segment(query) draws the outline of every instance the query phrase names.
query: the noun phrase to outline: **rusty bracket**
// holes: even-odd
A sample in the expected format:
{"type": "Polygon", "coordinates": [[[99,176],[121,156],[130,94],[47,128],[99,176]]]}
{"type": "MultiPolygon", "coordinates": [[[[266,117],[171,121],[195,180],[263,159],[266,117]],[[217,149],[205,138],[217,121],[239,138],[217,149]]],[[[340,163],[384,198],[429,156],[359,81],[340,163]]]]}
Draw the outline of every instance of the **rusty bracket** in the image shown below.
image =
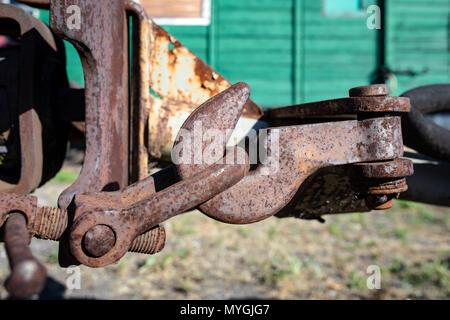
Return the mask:
{"type": "Polygon", "coordinates": [[[62,0],[50,2],[50,27],[56,34],[72,43],[79,52],[83,66],[86,86],[85,92],[86,132],[86,153],[83,168],[76,182],[61,194],[58,201],[59,207],[66,209],[76,194],[94,191],[114,191],[129,185],[129,146],[129,133],[128,118],[129,114],[128,99],[128,42],[126,10],[125,1],[111,0],[84,1],[62,0]],[[72,5],[76,5],[80,8],[81,20],[78,28],[72,28],[69,19],[71,15],[67,13],[67,8],[72,5]]]}

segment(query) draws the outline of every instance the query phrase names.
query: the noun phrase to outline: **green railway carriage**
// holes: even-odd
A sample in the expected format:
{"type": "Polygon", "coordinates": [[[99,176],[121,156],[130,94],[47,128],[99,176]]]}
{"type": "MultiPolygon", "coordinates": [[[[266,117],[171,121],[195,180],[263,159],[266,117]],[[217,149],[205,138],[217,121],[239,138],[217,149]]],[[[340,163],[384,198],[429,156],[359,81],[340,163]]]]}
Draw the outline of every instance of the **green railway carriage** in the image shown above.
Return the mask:
{"type": "MultiPolygon", "coordinates": [[[[387,81],[393,94],[398,95],[411,88],[432,83],[448,83],[450,79],[450,0],[259,0],[167,0],[171,5],[166,8],[175,12],[161,12],[156,0],[141,0],[150,15],[157,11],[156,21],[177,38],[186,46],[232,82],[245,81],[251,86],[253,99],[262,106],[271,107],[347,96],[349,88],[378,81],[387,81]],[[373,19],[380,19],[381,29],[368,28],[373,19]],[[377,5],[381,10],[380,17],[376,16],[376,11],[371,11],[371,5],[377,5]],[[195,16],[196,5],[201,5],[199,16],[195,16]]],[[[83,84],[83,77],[80,62],[74,49],[68,46],[69,59],[68,68],[71,80],[83,84]]],[[[40,11],[42,20],[48,19],[48,12],[40,11]]]]}

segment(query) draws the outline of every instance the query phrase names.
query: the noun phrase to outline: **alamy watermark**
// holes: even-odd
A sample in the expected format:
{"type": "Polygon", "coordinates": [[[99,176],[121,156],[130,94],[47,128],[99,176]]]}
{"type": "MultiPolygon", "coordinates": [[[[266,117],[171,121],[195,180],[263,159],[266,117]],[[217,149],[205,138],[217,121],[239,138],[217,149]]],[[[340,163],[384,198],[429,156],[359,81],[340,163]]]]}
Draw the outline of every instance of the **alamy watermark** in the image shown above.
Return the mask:
{"type": "Polygon", "coordinates": [[[66,286],[68,290],[80,290],[81,288],[81,270],[79,266],[71,266],[66,269],[66,274],[67,272],[68,276],[66,280],[66,286]]]}
{"type": "Polygon", "coordinates": [[[381,25],[381,10],[379,6],[375,5],[371,5],[367,8],[366,13],[368,16],[366,22],[367,28],[372,30],[375,29],[379,30],[382,26],[381,25]]]}
{"type": "Polygon", "coordinates": [[[81,28],[81,10],[79,6],[75,5],[71,5],[67,7],[66,12],[67,16],[66,17],[66,24],[68,29],[71,30],[80,30],[81,28]]]}
{"type": "Polygon", "coordinates": [[[366,272],[369,276],[366,281],[367,288],[371,290],[377,289],[381,289],[381,271],[379,266],[377,265],[371,265],[367,267],[366,272]]]}

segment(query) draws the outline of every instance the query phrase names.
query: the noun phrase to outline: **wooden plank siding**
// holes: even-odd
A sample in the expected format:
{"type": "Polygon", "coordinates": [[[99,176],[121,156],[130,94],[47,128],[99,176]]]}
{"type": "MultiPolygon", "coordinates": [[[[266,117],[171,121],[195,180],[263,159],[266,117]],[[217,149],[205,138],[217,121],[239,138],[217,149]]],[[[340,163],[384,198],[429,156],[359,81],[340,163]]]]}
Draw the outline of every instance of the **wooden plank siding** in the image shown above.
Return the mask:
{"type": "Polygon", "coordinates": [[[324,15],[322,9],[323,1],[304,1],[304,14],[303,18],[304,32],[302,59],[302,69],[304,82],[303,97],[302,102],[306,102],[348,96],[348,89],[355,86],[368,84],[377,64],[377,31],[368,29],[366,24],[365,9],[369,2],[361,9],[361,13],[352,17],[329,17],[324,15]]]}
{"type": "MultiPolygon", "coordinates": [[[[378,39],[379,31],[367,29],[365,12],[351,16],[326,16],[324,12],[324,0],[211,0],[211,22],[209,26],[162,26],[192,51],[216,69],[232,82],[245,81],[251,86],[253,100],[264,107],[271,107],[347,96],[349,88],[370,83],[373,73],[378,67],[380,48],[378,39]]],[[[393,84],[394,94],[398,95],[411,88],[430,83],[450,82],[449,23],[450,0],[384,0],[386,5],[386,47],[385,56],[388,66],[393,70],[408,70],[419,71],[427,69],[426,73],[414,77],[406,75],[395,75],[393,84]]],[[[69,46],[68,67],[70,79],[79,82],[81,75],[79,60],[73,48],[69,46]]],[[[360,0],[365,8],[382,0],[360,0]]]]}
{"type": "Polygon", "coordinates": [[[260,0],[231,1],[226,0],[212,0],[211,25],[202,29],[200,37],[194,37],[187,35],[200,28],[193,27],[163,26],[189,48],[232,82],[245,81],[251,86],[253,100],[262,105],[277,105],[288,104],[293,101],[293,25],[293,0],[274,1],[260,0]]]}
{"type": "Polygon", "coordinates": [[[388,25],[387,48],[387,62],[391,69],[397,71],[409,70],[420,73],[415,76],[396,74],[393,89],[398,96],[407,90],[421,85],[437,83],[450,83],[450,0],[388,0],[386,5],[388,25]],[[421,72],[427,70],[422,74],[421,72]]]}
{"type": "Polygon", "coordinates": [[[322,2],[315,0],[248,0],[244,1],[226,0],[212,0],[213,4],[211,25],[193,36],[198,27],[187,27],[165,26],[165,28],[197,54],[208,62],[232,82],[245,81],[251,86],[253,99],[261,105],[267,107],[299,103],[348,95],[348,89],[353,86],[367,84],[376,66],[376,31],[366,29],[365,16],[338,18],[325,17],[322,12],[322,2]]]}
{"type": "Polygon", "coordinates": [[[145,9],[148,14],[153,17],[158,17],[189,18],[197,18],[202,16],[202,0],[141,0],[141,4],[145,9]]]}

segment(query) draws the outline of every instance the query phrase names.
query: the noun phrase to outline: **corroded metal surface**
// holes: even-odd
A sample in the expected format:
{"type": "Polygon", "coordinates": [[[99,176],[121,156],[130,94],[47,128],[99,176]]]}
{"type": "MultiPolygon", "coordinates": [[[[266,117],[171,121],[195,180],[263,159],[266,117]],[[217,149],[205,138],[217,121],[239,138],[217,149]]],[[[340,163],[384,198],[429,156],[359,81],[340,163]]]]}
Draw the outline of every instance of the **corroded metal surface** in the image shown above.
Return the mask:
{"type": "Polygon", "coordinates": [[[68,130],[65,119],[57,120],[57,115],[61,113],[61,106],[58,102],[58,95],[61,91],[68,90],[68,83],[65,66],[65,51],[63,41],[55,37],[47,26],[41,21],[29,14],[20,7],[0,4],[0,20],[2,20],[0,33],[11,37],[2,51],[3,58],[0,64],[0,85],[6,93],[2,98],[1,104],[6,105],[7,113],[2,113],[2,124],[1,133],[8,127],[9,133],[7,142],[8,152],[6,160],[1,166],[1,176],[0,190],[25,194],[51,179],[60,170],[66,151],[68,130]]]}
{"type": "MultiPolygon", "coordinates": [[[[223,189],[221,193],[213,197],[198,199],[199,194],[204,195],[217,184],[211,185],[205,177],[199,178],[213,168],[203,163],[188,162],[177,164],[177,172],[182,180],[142,201],[128,207],[118,206],[114,209],[109,200],[107,209],[92,209],[93,201],[99,199],[94,195],[89,195],[90,205],[83,208],[79,205],[71,234],[71,251],[79,261],[90,266],[103,266],[116,261],[126,252],[134,238],[146,229],[164,221],[175,215],[195,206],[194,203],[200,204],[200,210],[219,221],[230,223],[249,223],[256,222],[274,215],[287,206],[295,196],[304,180],[322,168],[352,163],[386,160],[384,173],[393,168],[393,176],[402,174],[394,166],[404,163],[400,160],[388,161],[400,157],[403,153],[403,148],[399,116],[356,120],[273,128],[268,129],[263,145],[268,152],[265,162],[241,179],[233,180],[235,185],[223,189]],[[188,192],[186,187],[189,180],[193,191],[188,192]],[[88,240],[97,245],[83,243],[88,240]],[[271,144],[276,141],[277,149],[271,144]]],[[[195,122],[199,121],[209,130],[222,130],[232,128],[249,94],[247,86],[243,84],[237,84],[199,107],[186,121],[180,129],[193,133],[195,122]],[[227,104],[233,106],[235,110],[227,108],[227,104]]],[[[215,143],[208,140],[196,141],[179,135],[174,144],[174,149],[181,146],[182,151],[198,149],[202,152],[215,143]]],[[[387,187],[396,182],[378,183],[377,188],[385,192],[375,199],[383,200],[386,195],[394,192],[387,187]]],[[[229,135],[225,135],[224,139],[219,140],[215,157],[221,157],[229,135]]],[[[154,180],[149,179],[142,185],[149,184],[154,188],[154,180]]],[[[376,205],[377,207],[386,206],[385,202],[376,205]]],[[[79,197],[86,203],[86,196],[79,197]]],[[[372,195],[371,189],[364,192],[372,195]]]]}
{"type": "MultiPolygon", "coordinates": [[[[362,165],[338,166],[331,168],[322,168],[307,178],[300,188],[289,205],[276,215],[280,217],[286,217],[293,216],[305,219],[320,219],[323,214],[369,211],[373,209],[386,209],[392,204],[391,199],[397,195],[393,191],[403,191],[407,188],[405,184],[400,184],[396,181],[396,177],[404,177],[412,174],[412,166],[410,160],[396,159],[394,161],[370,162],[362,165]],[[384,179],[376,179],[375,174],[381,174],[384,168],[384,179]],[[373,176],[368,178],[369,170],[373,176]],[[390,187],[390,192],[386,191],[390,187]]],[[[332,100],[295,106],[277,110],[274,114],[269,114],[275,119],[296,119],[300,122],[304,119],[325,118],[330,122],[335,116],[342,121],[342,115],[346,118],[373,119],[391,114],[398,115],[410,109],[409,101],[389,96],[392,108],[387,109],[377,106],[375,102],[383,101],[388,92],[386,85],[371,85],[353,88],[349,90],[350,98],[332,100]],[[353,99],[365,99],[358,102],[366,101],[367,105],[362,107],[353,104],[353,99]],[[342,100],[347,107],[337,108],[335,104],[342,100]],[[352,104],[350,109],[346,103],[352,104]]]]}
{"type": "Polygon", "coordinates": [[[265,145],[270,147],[272,136],[278,136],[280,146],[278,155],[269,153],[268,164],[272,159],[279,158],[279,166],[274,173],[272,165],[261,165],[237,184],[201,206],[201,210],[211,217],[227,223],[250,223],[260,221],[277,213],[291,201],[305,179],[319,169],[327,166],[366,161],[371,161],[396,158],[402,155],[403,148],[398,118],[373,119],[362,121],[347,121],[331,123],[307,125],[268,129],[267,138],[265,145]],[[322,134],[327,131],[327,135],[322,134]],[[333,135],[333,140],[329,139],[333,135]]]}
{"type": "MultiPolygon", "coordinates": [[[[37,198],[33,196],[10,193],[0,193],[0,227],[2,227],[7,219],[9,213],[14,212],[21,212],[26,218],[27,240],[33,236],[42,239],[59,241],[69,224],[69,215],[66,210],[50,207],[37,207],[37,198]]],[[[162,250],[165,243],[165,231],[163,227],[157,226],[136,238],[133,242],[129,251],[141,253],[153,254],[162,250]]],[[[97,207],[102,202],[112,205],[111,199],[118,201],[112,197],[100,199],[100,194],[95,198],[90,198],[85,195],[85,204],[90,203],[93,207],[97,207]]],[[[135,203],[125,196],[123,196],[123,203],[129,205],[135,203]]],[[[144,199],[142,191],[135,200],[144,199]]],[[[138,189],[142,187],[143,182],[136,184],[138,189]]],[[[128,190],[130,191],[135,186],[130,186],[128,190]]],[[[106,236],[104,241],[108,241],[106,236]]]]}
{"type": "Polygon", "coordinates": [[[50,23],[52,30],[62,37],[72,42],[79,52],[83,66],[86,86],[85,92],[86,106],[86,153],[83,168],[77,181],[60,195],[58,205],[66,209],[75,194],[92,191],[109,190],[116,190],[129,184],[128,168],[129,153],[128,142],[129,133],[128,120],[128,42],[125,1],[119,0],[75,1],[71,0],[52,1],[50,9],[50,23]],[[75,3],[80,9],[81,20],[78,28],[70,28],[68,22],[70,16],[67,12],[67,8],[75,3]]]}
{"type": "MultiPolygon", "coordinates": [[[[275,128],[269,128],[263,145],[269,152],[265,160],[265,164],[261,164],[236,185],[202,205],[200,209],[209,216],[223,222],[232,223],[250,223],[262,220],[275,214],[288,205],[299,189],[303,181],[318,170],[327,166],[370,161],[388,160],[400,157],[403,151],[399,117],[369,119],[361,121],[345,121],[275,128]],[[273,150],[273,143],[277,148],[273,150]]],[[[408,99],[392,99],[393,106],[388,110],[378,104],[380,96],[364,97],[369,104],[360,104],[358,108],[348,109],[336,109],[336,106],[327,102],[322,102],[278,109],[279,113],[292,117],[298,116],[298,110],[304,117],[303,109],[313,111],[313,106],[322,106],[322,115],[351,113],[355,114],[366,111],[376,111],[380,112],[409,110],[408,99]]],[[[176,167],[181,178],[186,179],[200,171],[202,166],[190,164],[186,165],[180,164],[176,167]]],[[[218,128],[216,123],[219,119],[217,115],[209,114],[207,106],[198,111],[210,115],[209,128],[218,128]]],[[[191,146],[186,146],[182,150],[198,148],[194,141],[177,139],[174,145],[191,143],[191,146]]],[[[356,91],[360,93],[373,94],[373,86],[369,88],[359,87],[356,91]]],[[[342,208],[334,207],[333,211],[338,212],[342,208]]],[[[206,148],[205,141],[202,148],[206,148]]],[[[377,93],[381,91],[375,88],[377,93]]]]}
{"type": "Polygon", "coordinates": [[[59,241],[62,235],[65,231],[67,227],[68,223],[68,215],[66,211],[61,209],[50,207],[39,207],[36,211],[36,215],[34,219],[33,230],[34,236],[41,239],[59,241]]]}
{"type": "MultiPolygon", "coordinates": [[[[59,241],[73,262],[93,267],[101,267],[116,262],[128,251],[153,254],[163,249],[165,241],[165,230],[159,224],[190,209],[198,208],[207,215],[222,222],[238,224],[257,222],[272,216],[294,216],[306,219],[320,219],[323,214],[390,208],[391,199],[407,189],[405,177],[413,174],[410,160],[401,159],[403,148],[399,114],[410,111],[409,98],[389,97],[386,85],[376,85],[353,88],[349,92],[350,97],[269,110],[267,120],[282,119],[281,126],[260,130],[259,157],[251,172],[248,153],[239,147],[225,149],[234,129],[240,125],[248,131],[262,115],[261,109],[249,99],[251,89],[244,83],[231,84],[150,19],[139,5],[128,0],[63,0],[51,2],[50,22],[53,30],[73,43],[81,55],[86,79],[86,122],[87,154],[80,177],[59,199],[60,209],[36,206],[36,198],[11,194],[0,194],[0,226],[18,233],[59,241]],[[152,176],[148,176],[148,162],[151,157],[163,158],[171,155],[174,165],[152,176]],[[80,29],[67,27],[67,9],[73,3],[81,8],[80,29]],[[133,54],[131,67],[128,60],[127,14],[133,18],[133,54]],[[353,115],[351,120],[333,122],[326,117],[353,115]],[[311,118],[317,123],[300,125],[294,121],[311,118]],[[129,66],[134,76],[129,89],[129,66]],[[200,136],[195,135],[198,123],[201,127],[200,136]],[[284,118],[296,124],[287,126],[284,118]],[[200,162],[196,161],[196,154],[202,154],[200,162]]],[[[11,246],[10,257],[20,257],[27,236],[19,242],[10,232],[5,239],[11,246]]]]}
{"type": "Polygon", "coordinates": [[[133,33],[132,44],[132,70],[130,100],[131,101],[130,112],[130,182],[135,182],[148,176],[148,170],[149,154],[146,134],[149,120],[150,90],[150,62],[148,58],[150,42],[148,18],[145,12],[141,6],[135,2],[130,1],[126,1],[125,4],[127,10],[131,17],[133,23],[132,35],[133,33]]]}
{"type": "Polygon", "coordinates": [[[404,158],[401,158],[389,161],[367,163],[363,163],[365,162],[354,164],[351,169],[355,175],[357,175],[361,178],[371,179],[372,178],[376,178],[380,179],[385,178],[391,178],[404,177],[409,176],[413,174],[413,166],[412,161],[404,158]]]}
{"type": "MultiPolygon", "coordinates": [[[[226,143],[241,114],[245,104],[248,100],[250,93],[249,86],[243,83],[238,83],[209,100],[197,108],[185,122],[182,129],[189,133],[194,133],[195,125],[200,123],[202,130],[200,138],[202,141],[197,146],[202,154],[204,150],[211,147],[218,152],[207,162],[203,161],[199,164],[193,164],[199,174],[204,170],[212,170],[208,167],[223,157],[226,143]],[[219,134],[225,133],[223,138],[218,140],[216,135],[213,140],[203,140],[203,132],[214,129],[219,134]],[[211,146],[211,142],[219,141],[219,146],[211,146]]],[[[76,196],[75,203],[77,208],[74,218],[77,222],[85,210],[102,207],[100,199],[105,199],[104,206],[110,209],[114,208],[122,213],[127,212],[126,207],[134,203],[138,203],[147,198],[151,199],[162,196],[173,197],[174,193],[168,188],[154,195],[155,189],[155,182],[151,176],[120,191],[105,193],[98,193],[76,196]]],[[[104,225],[89,229],[83,239],[83,248],[95,257],[102,257],[115,245],[117,234],[116,229],[104,225]]],[[[96,260],[102,263],[112,263],[106,257],[96,260]]],[[[145,232],[134,242],[139,242],[139,239],[149,239],[145,232]]],[[[192,156],[197,152],[193,150],[183,149],[182,152],[192,151],[192,156]]],[[[193,163],[195,159],[191,158],[183,160],[193,163]]],[[[177,141],[173,149],[176,150],[177,141]]],[[[150,224],[147,228],[154,226],[150,224]]],[[[143,233],[139,230],[137,234],[143,233]]]]}
{"type": "MultiPolygon", "coordinates": [[[[246,83],[240,82],[218,94],[201,105],[191,113],[182,126],[180,132],[174,142],[172,153],[172,161],[178,161],[182,162],[176,165],[179,172],[189,172],[193,174],[200,172],[207,167],[222,158],[228,141],[243,111],[250,95],[250,88],[246,83]],[[197,155],[202,155],[202,159],[196,159],[197,155]],[[212,152],[206,153],[207,150],[212,152]]],[[[182,178],[188,178],[183,175],[182,178]]]]}
{"type": "Polygon", "coordinates": [[[388,112],[395,113],[395,112],[402,113],[410,111],[410,104],[409,99],[400,97],[378,96],[371,97],[353,97],[336,99],[310,103],[282,108],[272,109],[268,111],[268,116],[273,119],[284,118],[298,118],[302,119],[307,118],[321,117],[339,115],[363,113],[384,113],[388,112]]]}
{"type": "Polygon", "coordinates": [[[17,194],[15,193],[0,193],[0,227],[2,226],[10,212],[19,211],[27,215],[27,226],[30,231],[29,238],[32,236],[31,230],[33,227],[35,219],[35,215],[37,204],[37,199],[36,197],[17,194]]]}
{"type": "Polygon", "coordinates": [[[387,85],[385,84],[373,84],[375,85],[371,85],[356,87],[349,90],[349,96],[352,97],[358,97],[377,96],[386,96],[389,94],[389,90],[387,85]]]}
{"type": "Polygon", "coordinates": [[[121,210],[111,209],[109,204],[104,204],[105,208],[101,210],[101,203],[87,211],[83,211],[75,221],[70,231],[70,246],[72,254],[76,257],[79,262],[92,267],[101,267],[118,261],[130,248],[134,239],[149,229],[170,218],[194,207],[206,201],[215,195],[230,187],[241,179],[249,169],[248,160],[246,164],[227,164],[219,163],[209,167],[190,179],[182,181],[154,194],[148,199],[136,203],[121,210]],[[113,231],[115,239],[113,247],[105,254],[100,257],[96,257],[86,251],[83,242],[86,233],[98,225],[103,225],[108,227],[113,231]]]}
{"type": "Polygon", "coordinates": [[[68,224],[68,216],[66,211],[61,209],[49,207],[37,207],[37,198],[29,195],[22,195],[14,193],[0,193],[0,227],[3,225],[9,213],[18,211],[22,213],[26,218],[28,234],[28,238],[35,236],[42,239],[59,240],[62,234],[65,230],[68,224]]]}
{"type": "Polygon", "coordinates": [[[407,191],[408,188],[405,177],[413,175],[413,164],[411,160],[399,158],[391,161],[383,161],[368,163],[359,163],[352,166],[348,167],[349,174],[353,182],[353,189],[361,195],[365,195],[365,202],[369,209],[382,210],[390,208],[393,204],[392,199],[399,197],[400,193],[407,191]]]}
{"type": "Polygon", "coordinates": [[[321,168],[311,175],[303,182],[291,201],[286,207],[276,214],[276,217],[282,218],[293,217],[301,219],[317,219],[321,220],[323,215],[340,213],[363,212],[371,211],[365,202],[364,197],[358,197],[358,193],[354,189],[354,181],[348,176],[347,165],[341,166],[334,166],[321,168]]]}
{"type": "Polygon", "coordinates": [[[11,274],[6,281],[5,285],[8,291],[13,297],[22,299],[29,298],[33,295],[41,292],[45,284],[46,278],[46,269],[32,254],[28,245],[29,239],[27,235],[28,234],[26,217],[20,213],[11,213],[4,225],[4,233],[5,245],[11,269],[11,274]]]}
{"type": "MultiPolygon", "coordinates": [[[[171,153],[172,145],[181,126],[193,110],[210,98],[230,87],[231,83],[204,62],[184,46],[176,39],[148,18],[150,37],[149,57],[150,65],[150,86],[152,93],[150,97],[149,114],[149,151],[152,157],[168,159],[171,153]]],[[[256,122],[263,114],[261,108],[252,101],[248,100],[243,110],[243,114],[238,125],[244,133],[251,129],[256,122]]]]}

